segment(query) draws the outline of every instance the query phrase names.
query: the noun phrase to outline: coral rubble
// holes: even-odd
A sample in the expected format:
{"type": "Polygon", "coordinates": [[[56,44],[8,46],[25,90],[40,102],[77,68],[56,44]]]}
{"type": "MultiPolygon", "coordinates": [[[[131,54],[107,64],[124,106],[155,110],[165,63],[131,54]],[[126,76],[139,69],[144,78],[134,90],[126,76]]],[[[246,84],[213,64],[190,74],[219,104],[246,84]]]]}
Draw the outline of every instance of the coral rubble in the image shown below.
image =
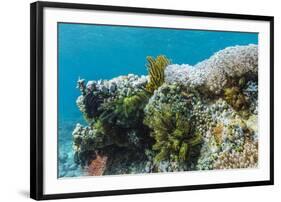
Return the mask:
{"type": "Polygon", "coordinates": [[[82,126],[79,122],[73,132],[73,148],[75,152],[75,162],[84,168],[88,168],[89,175],[99,175],[180,171],[221,169],[258,167],[258,161],[258,49],[257,45],[229,47],[216,53],[208,59],[199,63],[194,66],[173,64],[165,56],[147,57],[148,76],[139,76],[131,74],[114,78],[110,80],[86,81],[82,79],[78,79],[77,86],[81,93],[76,102],[79,109],[87,122],[87,126],[82,126]]]}

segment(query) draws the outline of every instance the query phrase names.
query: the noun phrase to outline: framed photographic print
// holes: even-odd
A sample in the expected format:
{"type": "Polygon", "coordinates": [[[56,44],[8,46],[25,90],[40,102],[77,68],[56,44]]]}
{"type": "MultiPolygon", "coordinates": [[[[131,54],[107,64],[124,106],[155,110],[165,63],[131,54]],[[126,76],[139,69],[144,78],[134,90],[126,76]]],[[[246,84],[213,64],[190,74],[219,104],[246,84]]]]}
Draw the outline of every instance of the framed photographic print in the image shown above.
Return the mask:
{"type": "Polygon", "coordinates": [[[36,200],[111,195],[190,190],[265,185],[273,185],[273,17],[263,16],[141,8],[64,3],[46,2],[36,2],[31,4],[31,197],[36,200]]]}

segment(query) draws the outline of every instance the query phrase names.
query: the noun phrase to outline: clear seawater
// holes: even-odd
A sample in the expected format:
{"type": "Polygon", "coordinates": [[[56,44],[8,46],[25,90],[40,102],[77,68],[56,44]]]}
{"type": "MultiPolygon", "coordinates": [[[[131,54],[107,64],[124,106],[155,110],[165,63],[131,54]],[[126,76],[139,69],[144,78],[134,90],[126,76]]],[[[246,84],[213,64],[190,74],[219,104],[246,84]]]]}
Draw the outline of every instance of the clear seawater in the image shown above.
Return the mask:
{"type": "Polygon", "coordinates": [[[58,133],[59,145],[58,159],[59,161],[59,176],[77,176],[81,175],[80,169],[75,164],[73,160],[72,141],[72,131],[77,123],[84,123],[82,116],[77,107],[75,102],[79,94],[79,90],[75,88],[78,77],[88,80],[109,79],[117,76],[131,73],[139,75],[147,75],[147,70],[145,66],[147,56],[166,55],[174,63],[179,64],[183,63],[193,65],[203,60],[208,58],[216,52],[229,46],[254,44],[258,44],[258,33],[252,33],[233,32],[213,31],[191,30],[136,27],[82,24],[59,23],[58,28],[58,76],[59,88],[58,105],[59,129],[58,133]]]}

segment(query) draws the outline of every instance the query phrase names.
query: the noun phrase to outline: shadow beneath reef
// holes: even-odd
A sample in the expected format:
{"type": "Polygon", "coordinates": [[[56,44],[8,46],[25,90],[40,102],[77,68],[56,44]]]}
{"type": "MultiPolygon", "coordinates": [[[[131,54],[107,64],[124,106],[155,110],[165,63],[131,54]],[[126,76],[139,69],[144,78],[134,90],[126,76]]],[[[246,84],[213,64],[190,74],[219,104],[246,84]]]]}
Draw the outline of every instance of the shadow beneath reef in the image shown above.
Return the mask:
{"type": "Polygon", "coordinates": [[[26,190],[19,190],[18,193],[22,196],[26,198],[30,198],[30,192],[26,190]]]}

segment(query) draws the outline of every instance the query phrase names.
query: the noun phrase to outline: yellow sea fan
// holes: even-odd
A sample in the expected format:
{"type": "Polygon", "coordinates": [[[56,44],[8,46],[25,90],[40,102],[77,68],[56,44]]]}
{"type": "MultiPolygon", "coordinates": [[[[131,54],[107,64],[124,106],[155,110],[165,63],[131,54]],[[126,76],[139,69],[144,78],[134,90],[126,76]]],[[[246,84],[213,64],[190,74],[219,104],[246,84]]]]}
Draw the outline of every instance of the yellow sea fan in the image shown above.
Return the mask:
{"type": "Polygon", "coordinates": [[[165,69],[170,63],[169,59],[165,56],[163,55],[161,55],[154,58],[150,56],[147,57],[147,62],[148,62],[146,66],[148,70],[149,77],[149,81],[146,86],[146,90],[151,93],[152,93],[159,87],[164,83],[164,71],[165,69]]]}

